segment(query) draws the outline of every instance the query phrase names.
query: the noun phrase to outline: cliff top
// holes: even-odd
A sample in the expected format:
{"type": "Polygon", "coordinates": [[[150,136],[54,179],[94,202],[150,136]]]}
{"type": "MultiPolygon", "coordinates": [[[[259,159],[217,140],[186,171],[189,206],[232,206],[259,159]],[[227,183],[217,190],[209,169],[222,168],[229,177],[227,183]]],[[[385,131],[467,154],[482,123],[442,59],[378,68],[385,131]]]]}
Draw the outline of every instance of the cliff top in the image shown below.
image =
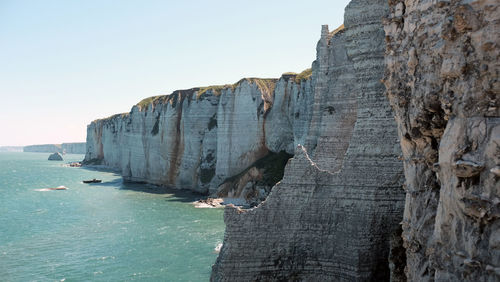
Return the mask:
{"type": "Polygon", "coordinates": [[[221,94],[223,89],[231,89],[233,92],[242,82],[246,81],[251,84],[256,84],[262,92],[272,92],[278,79],[272,78],[256,78],[250,77],[252,78],[244,78],[233,84],[218,85],[214,85],[205,87],[201,87],[197,93],[197,98],[198,98],[205,93],[211,91],[213,95],[217,96],[221,94]]]}
{"type": "Polygon", "coordinates": [[[340,26],[329,33],[330,37],[334,35],[343,30],[344,30],[344,24],[340,25],[340,26]]]}
{"type": "Polygon", "coordinates": [[[282,74],[282,77],[287,78],[294,78],[295,83],[299,84],[300,82],[301,84],[302,80],[307,80],[311,78],[312,74],[312,69],[310,68],[308,68],[299,73],[291,72],[287,72],[282,74]]]}
{"type": "MultiPolygon", "coordinates": [[[[130,114],[127,112],[125,113],[123,113],[115,114],[111,116],[103,118],[97,119],[91,122],[95,122],[105,120],[110,120],[114,118],[120,117],[122,118],[130,114]]],[[[149,97],[152,98],[154,97],[149,97]]],[[[157,95],[156,97],[158,97],[157,95]]]]}
{"type": "Polygon", "coordinates": [[[262,92],[267,96],[271,96],[273,92],[278,79],[274,78],[257,78],[251,77],[249,78],[244,78],[233,84],[217,85],[208,86],[204,87],[197,87],[185,90],[177,90],[170,94],[166,95],[161,95],[153,96],[146,98],[142,100],[136,104],[141,110],[147,108],[151,104],[155,104],[161,102],[171,102],[175,103],[179,95],[183,96],[190,95],[196,92],[196,97],[197,99],[207,92],[219,97],[223,90],[227,89],[231,89],[232,92],[246,80],[249,84],[256,84],[261,92],[262,92]]]}

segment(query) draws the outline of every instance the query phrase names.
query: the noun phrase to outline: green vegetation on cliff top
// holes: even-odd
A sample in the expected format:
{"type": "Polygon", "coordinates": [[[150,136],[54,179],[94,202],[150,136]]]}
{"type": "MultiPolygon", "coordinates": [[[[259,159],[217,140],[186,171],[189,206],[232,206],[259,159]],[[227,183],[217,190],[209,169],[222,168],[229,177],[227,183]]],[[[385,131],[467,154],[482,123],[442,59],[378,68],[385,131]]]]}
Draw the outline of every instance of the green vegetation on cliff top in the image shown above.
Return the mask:
{"type": "Polygon", "coordinates": [[[213,95],[218,96],[221,94],[223,89],[233,88],[233,85],[229,84],[225,84],[227,85],[214,85],[210,86],[202,87],[198,90],[197,95],[196,94],[197,99],[207,92],[211,92],[213,95]]]}
{"type": "Polygon", "coordinates": [[[233,84],[218,85],[214,85],[200,88],[197,93],[197,98],[206,93],[210,91],[213,95],[218,96],[222,93],[222,90],[227,89],[231,89],[233,92],[242,82],[246,81],[251,84],[254,83],[258,86],[260,91],[264,93],[268,94],[273,92],[278,79],[268,78],[244,78],[233,84]]]}
{"type": "Polygon", "coordinates": [[[300,83],[302,80],[306,80],[310,78],[312,75],[312,69],[310,68],[308,68],[297,75],[295,79],[296,83],[300,83]]]}
{"type": "MultiPolygon", "coordinates": [[[[196,98],[198,99],[204,94],[208,92],[216,96],[221,95],[223,90],[228,89],[234,90],[245,81],[251,84],[256,84],[260,91],[267,96],[271,96],[275,88],[278,79],[272,78],[244,78],[233,84],[215,85],[197,88],[192,88],[196,90],[196,98]]],[[[142,100],[135,105],[142,109],[146,109],[149,105],[158,101],[161,99],[164,99],[170,96],[171,94],[167,95],[161,95],[153,96],[146,98],[142,100]]],[[[291,72],[282,74],[285,75],[295,75],[295,82],[299,83],[303,80],[309,79],[312,74],[312,70],[310,68],[305,70],[298,74],[291,72]]]]}
{"type": "Polygon", "coordinates": [[[341,31],[344,30],[344,24],[341,25],[337,28],[329,33],[330,36],[332,36],[341,31]]]}
{"type": "Polygon", "coordinates": [[[297,84],[301,83],[302,80],[307,80],[311,78],[312,74],[312,69],[310,68],[307,69],[299,73],[291,72],[282,73],[284,74],[282,75],[295,76],[294,80],[297,84]]]}
{"type": "MultiPolygon", "coordinates": [[[[201,97],[204,93],[210,92],[214,95],[217,96],[221,95],[223,90],[228,89],[234,90],[245,81],[251,84],[256,84],[261,91],[267,95],[271,95],[275,88],[276,83],[279,79],[267,78],[244,78],[233,84],[215,85],[197,88],[196,95],[197,99],[201,97]]],[[[163,95],[153,96],[146,98],[142,100],[135,105],[141,109],[145,109],[151,104],[163,98],[170,96],[171,95],[163,95]]]]}
{"type": "Polygon", "coordinates": [[[93,122],[103,121],[107,120],[111,120],[118,117],[123,118],[124,118],[129,115],[128,111],[127,113],[123,113],[115,114],[111,116],[104,118],[94,120],[93,122]]]}
{"type": "Polygon", "coordinates": [[[147,106],[153,102],[158,98],[159,98],[166,95],[156,95],[158,96],[153,96],[146,98],[142,100],[138,103],[136,105],[142,109],[142,108],[146,108],[147,106]]]}

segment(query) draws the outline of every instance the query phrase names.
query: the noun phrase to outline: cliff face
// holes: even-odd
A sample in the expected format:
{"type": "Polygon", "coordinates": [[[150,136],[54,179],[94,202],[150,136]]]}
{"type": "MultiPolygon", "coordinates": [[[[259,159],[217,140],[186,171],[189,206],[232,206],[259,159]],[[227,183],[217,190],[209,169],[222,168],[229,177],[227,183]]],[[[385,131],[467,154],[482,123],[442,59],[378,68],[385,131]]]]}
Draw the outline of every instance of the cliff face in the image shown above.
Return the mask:
{"type": "Polygon", "coordinates": [[[403,225],[403,237],[408,261],[406,270],[409,280],[438,281],[499,281],[500,277],[500,104],[499,58],[500,52],[500,3],[494,0],[472,1],[407,1],[390,1],[391,13],[385,23],[387,39],[385,83],[398,125],[404,159],[406,182],[406,202],[403,225]]]}
{"type": "Polygon", "coordinates": [[[23,147],[23,151],[26,152],[55,153],[54,152],[73,154],[86,154],[86,142],[76,142],[74,143],[51,144],[31,145],[23,147]]]}
{"type": "MultiPolygon", "coordinates": [[[[384,70],[384,34],[381,19],[389,11],[385,0],[354,0],[345,9],[344,29],[332,34],[324,25],[321,38],[317,46],[317,59],[313,65],[314,90],[313,105],[308,134],[304,141],[305,146],[297,146],[294,158],[287,163],[283,180],[274,187],[265,201],[255,208],[247,210],[226,207],[224,217],[226,228],[223,246],[212,272],[212,281],[321,281],[386,280],[390,278],[389,255],[391,248],[396,255],[398,247],[398,229],[403,210],[404,193],[401,187],[403,180],[403,164],[397,159],[400,153],[395,122],[381,82],[384,70]]],[[[394,268],[392,273],[400,275],[401,269],[394,268]]]]}
{"type": "Polygon", "coordinates": [[[275,159],[269,154],[283,152],[293,153],[294,146],[306,138],[312,105],[312,79],[297,79],[295,75],[286,75],[279,79],[244,79],[233,85],[176,91],[172,94],[144,101],[133,107],[131,112],[92,122],[87,128],[87,152],[84,163],[98,163],[120,170],[125,180],[140,181],[171,186],[224,196],[260,199],[264,198],[274,183],[266,183],[266,179],[276,178],[257,162],[264,158],[275,159]]]}

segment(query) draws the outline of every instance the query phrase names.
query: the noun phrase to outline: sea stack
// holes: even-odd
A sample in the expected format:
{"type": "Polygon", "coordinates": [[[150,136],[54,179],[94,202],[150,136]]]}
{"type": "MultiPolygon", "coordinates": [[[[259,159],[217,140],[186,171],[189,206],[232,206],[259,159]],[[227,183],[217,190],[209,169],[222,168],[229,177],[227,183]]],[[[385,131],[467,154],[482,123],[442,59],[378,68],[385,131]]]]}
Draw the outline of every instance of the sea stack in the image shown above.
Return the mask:
{"type": "Polygon", "coordinates": [[[62,155],[60,153],[56,152],[52,154],[48,157],[48,160],[55,161],[63,161],[62,155]]]}

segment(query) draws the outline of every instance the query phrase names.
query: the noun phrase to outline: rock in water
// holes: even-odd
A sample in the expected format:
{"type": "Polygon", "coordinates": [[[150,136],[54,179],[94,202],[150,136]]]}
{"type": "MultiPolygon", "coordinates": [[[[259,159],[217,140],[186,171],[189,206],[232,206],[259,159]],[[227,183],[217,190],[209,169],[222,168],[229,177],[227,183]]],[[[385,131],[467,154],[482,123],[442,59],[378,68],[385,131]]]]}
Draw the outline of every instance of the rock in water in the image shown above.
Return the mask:
{"type": "MultiPolygon", "coordinates": [[[[395,121],[381,81],[384,71],[384,34],[381,19],[388,11],[387,0],[367,1],[356,0],[346,7],[344,28],[335,34],[330,33],[327,26],[323,26],[321,38],[317,46],[317,58],[313,65],[314,97],[309,133],[304,146],[296,146],[295,157],[288,162],[283,180],[273,188],[265,202],[255,208],[247,210],[226,207],[224,215],[226,230],[221,251],[212,272],[211,281],[388,281],[390,276],[389,255],[391,247],[401,249],[401,240],[390,240],[397,237],[404,204],[403,167],[398,158],[400,151],[395,121]]],[[[391,252],[394,257],[399,252],[391,252]]]]}
{"type": "Polygon", "coordinates": [[[430,1],[396,0],[390,1],[390,15],[385,21],[387,70],[384,78],[390,100],[395,112],[405,164],[406,186],[407,193],[403,225],[403,237],[407,258],[406,274],[409,281],[500,281],[500,186],[499,182],[500,146],[500,4],[499,0],[443,1],[430,1]]]}
{"type": "Polygon", "coordinates": [[[63,159],[61,154],[57,152],[56,152],[52,154],[48,157],[48,160],[57,161],[62,161],[63,159]]]}

